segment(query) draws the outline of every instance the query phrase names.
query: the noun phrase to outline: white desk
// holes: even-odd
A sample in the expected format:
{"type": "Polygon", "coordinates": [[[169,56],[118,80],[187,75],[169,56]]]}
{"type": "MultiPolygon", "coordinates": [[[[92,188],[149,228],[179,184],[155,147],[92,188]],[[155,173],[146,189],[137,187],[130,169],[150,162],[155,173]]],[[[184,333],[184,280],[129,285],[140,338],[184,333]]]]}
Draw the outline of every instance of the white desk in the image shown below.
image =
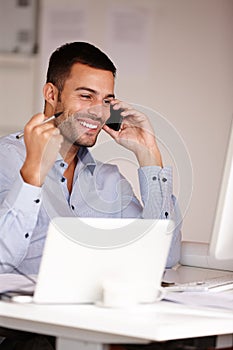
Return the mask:
{"type": "MultiPolygon", "coordinates": [[[[0,325],[9,328],[57,336],[57,349],[62,350],[72,350],[77,349],[82,350],[85,346],[85,350],[101,350],[105,344],[114,343],[148,343],[152,341],[163,341],[175,339],[190,338],[214,335],[225,335],[233,333],[233,315],[232,311],[215,310],[194,308],[163,301],[152,305],[140,305],[127,309],[110,309],[89,305],[49,305],[19,304],[4,302],[0,302],[0,325]]],[[[187,273],[191,269],[185,268],[183,274],[187,273]]],[[[178,270],[179,275],[182,270],[178,270]]]]}

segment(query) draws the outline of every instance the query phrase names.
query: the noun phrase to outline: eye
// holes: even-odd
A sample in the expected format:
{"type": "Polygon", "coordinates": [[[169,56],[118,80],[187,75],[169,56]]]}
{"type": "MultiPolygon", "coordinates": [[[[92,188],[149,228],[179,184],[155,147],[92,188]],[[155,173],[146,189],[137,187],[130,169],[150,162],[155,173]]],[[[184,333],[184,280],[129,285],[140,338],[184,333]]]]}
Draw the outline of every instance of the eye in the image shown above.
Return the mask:
{"type": "Polygon", "coordinates": [[[81,98],[89,100],[87,99],[91,99],[91,95],[87,94],[81,94],[81,98]]]}
{"type": "Polygon", "coordinates": [[[104,99],[103,101],[103,105],[107,105],[106,106],[110,104],[112,99],[104,99]]]}

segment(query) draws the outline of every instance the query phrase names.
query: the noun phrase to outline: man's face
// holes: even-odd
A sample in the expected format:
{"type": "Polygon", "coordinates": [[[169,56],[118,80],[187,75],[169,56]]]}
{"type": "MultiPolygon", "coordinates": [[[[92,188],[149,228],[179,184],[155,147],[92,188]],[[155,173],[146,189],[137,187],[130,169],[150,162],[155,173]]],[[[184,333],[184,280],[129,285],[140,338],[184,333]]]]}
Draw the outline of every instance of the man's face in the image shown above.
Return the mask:
{"type": "Polygon", "coordinates": [[[93,146],[102,127],[110,115],[110,102],[114,97],[114,78],[112,72],[94,68],[76,62],[72,67],[70,76],[65,82],[61,95],[61,100],[58,104],[57,109],[64,111],[63,115],[55,120],[65,140],[78,146],[93,146]]]}

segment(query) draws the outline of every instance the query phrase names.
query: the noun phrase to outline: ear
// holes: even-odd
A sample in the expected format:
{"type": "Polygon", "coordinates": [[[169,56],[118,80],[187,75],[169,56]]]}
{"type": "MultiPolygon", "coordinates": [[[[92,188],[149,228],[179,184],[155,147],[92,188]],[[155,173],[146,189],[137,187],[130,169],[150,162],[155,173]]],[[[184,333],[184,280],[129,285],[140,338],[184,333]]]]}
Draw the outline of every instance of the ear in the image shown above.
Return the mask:
{"type": "Polygon", "coordinates": [[[43,91],[44,97],[46,102],[48,102],[55,110],[58,100],[58,90],[56,86],[51,83],[46,83],[44,86],[43,91]]]}

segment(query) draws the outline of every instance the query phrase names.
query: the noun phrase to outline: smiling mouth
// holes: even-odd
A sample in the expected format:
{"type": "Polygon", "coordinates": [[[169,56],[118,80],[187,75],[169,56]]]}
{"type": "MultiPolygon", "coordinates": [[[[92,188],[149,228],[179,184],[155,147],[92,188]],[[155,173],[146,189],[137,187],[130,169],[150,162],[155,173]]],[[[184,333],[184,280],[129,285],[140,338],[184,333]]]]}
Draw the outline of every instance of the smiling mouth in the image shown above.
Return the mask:
{"type": "Polygon", "coordinates": [[[80,124],[85,127],[89,129],[96,130],[98,126],[99,125],[97,125],[90,123],[89,123],[85,121],[79,121],[80,124]]]}

